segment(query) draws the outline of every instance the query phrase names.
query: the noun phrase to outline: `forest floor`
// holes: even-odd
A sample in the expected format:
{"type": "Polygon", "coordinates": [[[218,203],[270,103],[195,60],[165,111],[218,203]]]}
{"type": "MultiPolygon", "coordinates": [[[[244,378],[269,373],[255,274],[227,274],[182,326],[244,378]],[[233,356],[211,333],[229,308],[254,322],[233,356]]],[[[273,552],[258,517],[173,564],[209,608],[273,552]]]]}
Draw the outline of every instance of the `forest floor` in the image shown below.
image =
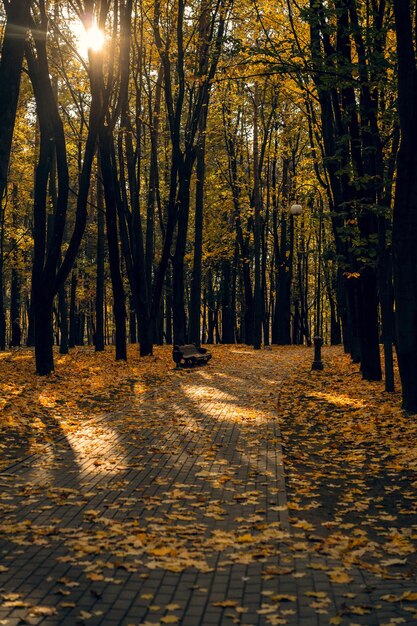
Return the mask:
{"type": "Polygon", "coordinates": [[[20,624],[125,626],[179,624],[183,626],[265,625],[334,626],[417,624],[417,421],[402,414],[399,394],[385,394],[382,383],[363,383],[359,372],[338,347],[323,349],[324,370],[311,372],[312,350],[302,347],[278,347],[257,352],[243,346],[213,346],[213,359],[205,368],[174,370],[170,348],[156,348],[154,357],[140,359],[134,346],[130,348],[128,363],[115,363],[112,349],[97,355],[91,348],[78,348],[65,356],[56,355],[56,372],[43,379],[33,375],[33,354],[28,348],[0,354],[0,625],[15,626],[20,624]]]}

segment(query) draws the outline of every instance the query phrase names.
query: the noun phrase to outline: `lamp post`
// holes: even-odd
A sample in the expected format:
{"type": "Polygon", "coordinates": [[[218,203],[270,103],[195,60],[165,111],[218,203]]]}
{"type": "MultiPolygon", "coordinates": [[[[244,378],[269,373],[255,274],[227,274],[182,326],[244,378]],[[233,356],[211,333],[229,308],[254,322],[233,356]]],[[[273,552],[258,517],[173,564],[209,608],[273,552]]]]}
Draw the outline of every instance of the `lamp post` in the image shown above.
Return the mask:
{"type": "MultiPolygon", "coordinates": [[[[323,344],[323,340],[321,336],[321,283],[320,260],[322,244],[323,208],[324,209],[323,197],[319,189],[307,183],[299,186],[296,190],[297,191],[306,186],[312,186],[319,195],[320,202],[319,211],[319,229],[317,242],[318,252],[317,280],[316,303],[315,335],[314,340],[314,360],[312,364],[312,370],[323,370],[323,364],[321,356],[321,348],[323,344]]],[[[290,206],[290,212],[292,216],[302,215],[303,209],[302,205],[296,202],[290,206]]]]}

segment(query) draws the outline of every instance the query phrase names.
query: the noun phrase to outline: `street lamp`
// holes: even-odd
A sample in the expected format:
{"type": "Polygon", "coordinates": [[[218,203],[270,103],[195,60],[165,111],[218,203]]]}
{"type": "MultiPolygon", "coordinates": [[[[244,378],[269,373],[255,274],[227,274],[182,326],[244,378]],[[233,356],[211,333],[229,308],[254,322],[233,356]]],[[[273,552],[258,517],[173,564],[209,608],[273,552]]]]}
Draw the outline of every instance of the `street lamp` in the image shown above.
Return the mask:
{"type": "Polygon", "coordinates": [[[291,215],[296,216],[301,215],[303,210],[301,205],[297,203],[295,203],[290,207],[290,211],[291,215]]]}

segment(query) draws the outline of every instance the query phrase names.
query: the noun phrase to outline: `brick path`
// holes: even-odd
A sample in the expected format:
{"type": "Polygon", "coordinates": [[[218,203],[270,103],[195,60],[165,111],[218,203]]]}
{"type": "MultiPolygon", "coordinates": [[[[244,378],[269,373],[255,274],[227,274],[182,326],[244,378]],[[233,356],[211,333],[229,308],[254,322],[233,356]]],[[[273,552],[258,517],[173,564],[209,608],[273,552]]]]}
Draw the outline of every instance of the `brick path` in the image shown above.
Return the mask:
{"type": "Polygon", "coordinates": [[[174,372],[166,387],[163,381],[119,413],[106,415],[64,437],[58,436],[42,450],[19,461],[0,472],[0,624],[14,626],[20,624],[134,626],[178,623],[184,626],[262,625],[284,624],[306,626],[332,624],[417,624],[417,617],[392,604],[376,610],[378,594],[413,589],[413,581],[387,581],[351,568],[349,583],[334,583],[325,572],[341,565],[329,556],[314,553],[314,538],[289,525],[276,402],[281,386],[289,384],[297,366],[312,355],[303,347],[251,353],[250,369],[239,355],[246,350],[236,347],[221,371],[214,360],[204,369],[174,372]]]}

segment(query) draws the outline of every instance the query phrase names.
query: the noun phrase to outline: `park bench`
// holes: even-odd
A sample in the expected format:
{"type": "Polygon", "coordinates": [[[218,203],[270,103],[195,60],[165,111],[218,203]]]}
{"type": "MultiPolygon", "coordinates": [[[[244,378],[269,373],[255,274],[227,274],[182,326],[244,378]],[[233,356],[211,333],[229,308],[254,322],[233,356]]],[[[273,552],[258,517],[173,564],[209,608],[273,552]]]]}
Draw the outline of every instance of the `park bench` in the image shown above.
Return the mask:
{"type": "Polygon", "coordinates": [[[196,344],[187,344],[182,346],[174,345],[173,350],[173,359],[177,366],[178,367],[182,366],[185,367],[205,364],[210,360],[212,355],[205,348],[197,347],[196,344]]]}

